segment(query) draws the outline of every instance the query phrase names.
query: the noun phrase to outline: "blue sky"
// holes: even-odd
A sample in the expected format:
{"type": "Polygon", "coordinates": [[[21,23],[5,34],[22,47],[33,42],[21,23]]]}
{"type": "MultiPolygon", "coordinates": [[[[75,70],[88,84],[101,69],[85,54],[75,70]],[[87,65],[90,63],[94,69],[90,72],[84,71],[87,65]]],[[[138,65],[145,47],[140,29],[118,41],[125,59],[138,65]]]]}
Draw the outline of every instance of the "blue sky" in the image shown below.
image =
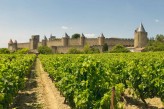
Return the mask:
{"type": "Polygon", "coordinates": [[[134,38],[134,31],[140,24],[142,22],[147,32],[149,37],[153,37],[157,34],[164,34],[164,13],[163,15],[164,7],[164,0],[0,0],[0,47],[6,47],[10,39],[17,40],[19,44],[19,42],[27,42],[32,35],[38,34],[42,39],[45,34],[48,38],[51,34],[58,37],[62,37],[66,31],[70,35],[77,33],[83,33],[87,35],[85,36],[96,37],[102,33],[104,33],[104,36],[110,38],[110,37],[125,38],[134,38]]]}

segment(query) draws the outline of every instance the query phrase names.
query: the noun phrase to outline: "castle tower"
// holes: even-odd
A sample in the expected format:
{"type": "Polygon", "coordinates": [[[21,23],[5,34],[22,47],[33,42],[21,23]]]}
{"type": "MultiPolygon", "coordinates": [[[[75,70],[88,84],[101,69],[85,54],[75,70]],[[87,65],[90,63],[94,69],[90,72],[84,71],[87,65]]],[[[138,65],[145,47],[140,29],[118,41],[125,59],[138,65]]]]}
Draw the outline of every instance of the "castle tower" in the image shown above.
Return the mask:
{"type": "Polygon", "coordinates": [[[82,34],[80,38],[80,45],[83,46],[85,45],[85,37],[83,33],[82,34]]]}
{"type": "Polygon", "coordinates": [[[11,52],[13,49],[13,42],[11,38],[8,44],[8,48],[11,52]]]}
{"type": "Polygon", "coordinates": [[[17,40],[15,40],[13,44],[13,51],[16,51],[17,49],[17,40]]]}
{"type": "Polygon", "coordinates": [[[15,39],[14,43],[11,38],[8,44],[8,49],[11,51],[16,51],[17,49],[17,41],[15,39]]]}
{"type": "Polygon", "coordinates": [[[98,36],[98,41],[99,45],[104,45],[105,41],[105,36],[104,38],[103,32],[99,38],[98,36]]]}
{"type": "Polygon", "coordinates": [[[144,28],[142,24],[142,22],[139,27],[139,28],[136,29],[134,35],[134,48],[141,48],[146,46],[148,42],[147,33],[144,28]]]}
{"type": "Polygon", "coordinates": [[[31,50],[36,49],[38,48],[39,38],[41,36],[37,35],[32,35],[32,38],[30,40],[30,48],[31,50]]]}
{"type": "Polygon", "coordinates": [[[65,35],[62,39],[63,46],[68,46],[68,43],[69,37],[67,33],[65,33],[65,35]]]}
{"type": "Polygon", "coordinates": [[[45,35],[44,38],[42,41],[42,46],[47,46],[47,37],[45,35]]]}

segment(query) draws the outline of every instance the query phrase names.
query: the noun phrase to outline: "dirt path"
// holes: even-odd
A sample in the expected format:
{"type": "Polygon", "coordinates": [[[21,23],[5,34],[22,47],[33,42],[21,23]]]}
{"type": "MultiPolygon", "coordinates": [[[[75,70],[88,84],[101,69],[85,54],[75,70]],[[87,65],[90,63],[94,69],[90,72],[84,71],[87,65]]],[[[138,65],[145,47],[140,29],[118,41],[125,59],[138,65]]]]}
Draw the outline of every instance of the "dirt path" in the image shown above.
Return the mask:
{"type": "Polygon", "coordinates": [[[43,96],[42,96],[44,99],[45,107],[47,107],[47,109],[69,109],[71,108],[67,105],[62,103],[64,103],[64,97],[60,96],[60,93],[54,85],[51,80],[48,76],[49,75],[45,72],[44,71],[40,62],[38,58],[37,60],[37,64],[36,65],[38,66],[36,66],[38,74],[38,75],[40,78],[40,85],[42,85],[42,89],[40,89],[40,93],[41,92],[43,96]]]}
{"type": "Polygon", "coordinates": [[[11,109],[13,108],[20,109],[70,109],[70,107],[68,105],[64,104],[64,97],[60,96],[60,93],[54,85],[50,78],[49,78],[47,73],[45,72],[44,71],[42,67],[41,62],[37,59],[34,67],[31,72],[29,76],[29,80],[28,80],[24,90],[19,91],[18,95],[15,99],[15,101],[11,107],[11,109]]]}

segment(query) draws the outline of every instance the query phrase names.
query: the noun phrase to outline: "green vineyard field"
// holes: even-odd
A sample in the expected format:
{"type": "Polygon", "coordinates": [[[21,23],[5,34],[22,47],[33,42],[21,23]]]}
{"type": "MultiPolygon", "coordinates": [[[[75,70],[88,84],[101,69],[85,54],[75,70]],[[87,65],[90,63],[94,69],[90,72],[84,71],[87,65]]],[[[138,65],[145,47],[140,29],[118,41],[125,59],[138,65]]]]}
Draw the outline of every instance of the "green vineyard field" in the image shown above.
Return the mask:
{"type": "Polygon", "coordinates": [[[29,73],[30,73],[31,67],[32,67],[34,62],[36,58],[36,56],[34,55],[19,55],[13,54],[9,55],[1,54],[0,57],[0,109],[5,109],[10,107],[8,106],[12,103],[13,99],[17,94],[19,90],[23,89],[27,78],[26,78],[29,73]]]}
{"type": "Polygon", "coordinates": [[[43,65],[45,71],[49,73],[49,76],[53,79],[56,86],[59,90],[66,98],[66,102],[74,108],[81,109],[109,109],[111,104],[111,100],[112,88],[115,87],[115,93],[114,104],[115,108],[122,108],[122,103],[120,99],[123,96],[126,89],[132,89],[135,97],[136,96],[146,104],[145,99],[148,98],[159,97],[164,103],[164,52],[158,52],[156,53],[140,53],[108,54],[89,54],[85,55],[85,54],[72,55],[68,54],[62,55],[63,54],[53,55],[39,55],[39,59],[40,59],[43,65]]]}

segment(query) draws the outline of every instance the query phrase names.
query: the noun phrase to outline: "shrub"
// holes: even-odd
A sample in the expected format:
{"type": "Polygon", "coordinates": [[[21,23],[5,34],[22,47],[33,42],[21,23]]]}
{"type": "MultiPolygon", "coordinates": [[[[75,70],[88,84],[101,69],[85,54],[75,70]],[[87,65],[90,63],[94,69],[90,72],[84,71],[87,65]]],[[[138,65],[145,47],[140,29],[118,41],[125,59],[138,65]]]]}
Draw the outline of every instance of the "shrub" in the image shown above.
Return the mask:
{"type": "Polygon", "coordinates": [[[53,53],[51,48],[50,48],[46,46],[39,46],[38,48],[38,52],[41,54],[52,54],[53,53]]]}
{"type": "Polygon", "coordinates": [[[80,54],[83,53],[79,50],[75,48],[72,48],[68,50],[68,54],[80,54]]]}
{"type": "Polygon", "coordinates": [[[10,51],[6,48],[0,48],[0,54],[10,54],[10,51]]]}
{"type": "Polygon", "coordinates": [[[14,53],[19,54],[25,54],[29,53],[30,50],[27,48],[23,48],[21,49],[20,49],[14,52],[14,53]]]}
{"type": "Polygon", "coordinates": [[[114,46],[110,52],[111,53],[126,53],[131,51],[122,45],[118,44],[119,45],[114,46]]]}

